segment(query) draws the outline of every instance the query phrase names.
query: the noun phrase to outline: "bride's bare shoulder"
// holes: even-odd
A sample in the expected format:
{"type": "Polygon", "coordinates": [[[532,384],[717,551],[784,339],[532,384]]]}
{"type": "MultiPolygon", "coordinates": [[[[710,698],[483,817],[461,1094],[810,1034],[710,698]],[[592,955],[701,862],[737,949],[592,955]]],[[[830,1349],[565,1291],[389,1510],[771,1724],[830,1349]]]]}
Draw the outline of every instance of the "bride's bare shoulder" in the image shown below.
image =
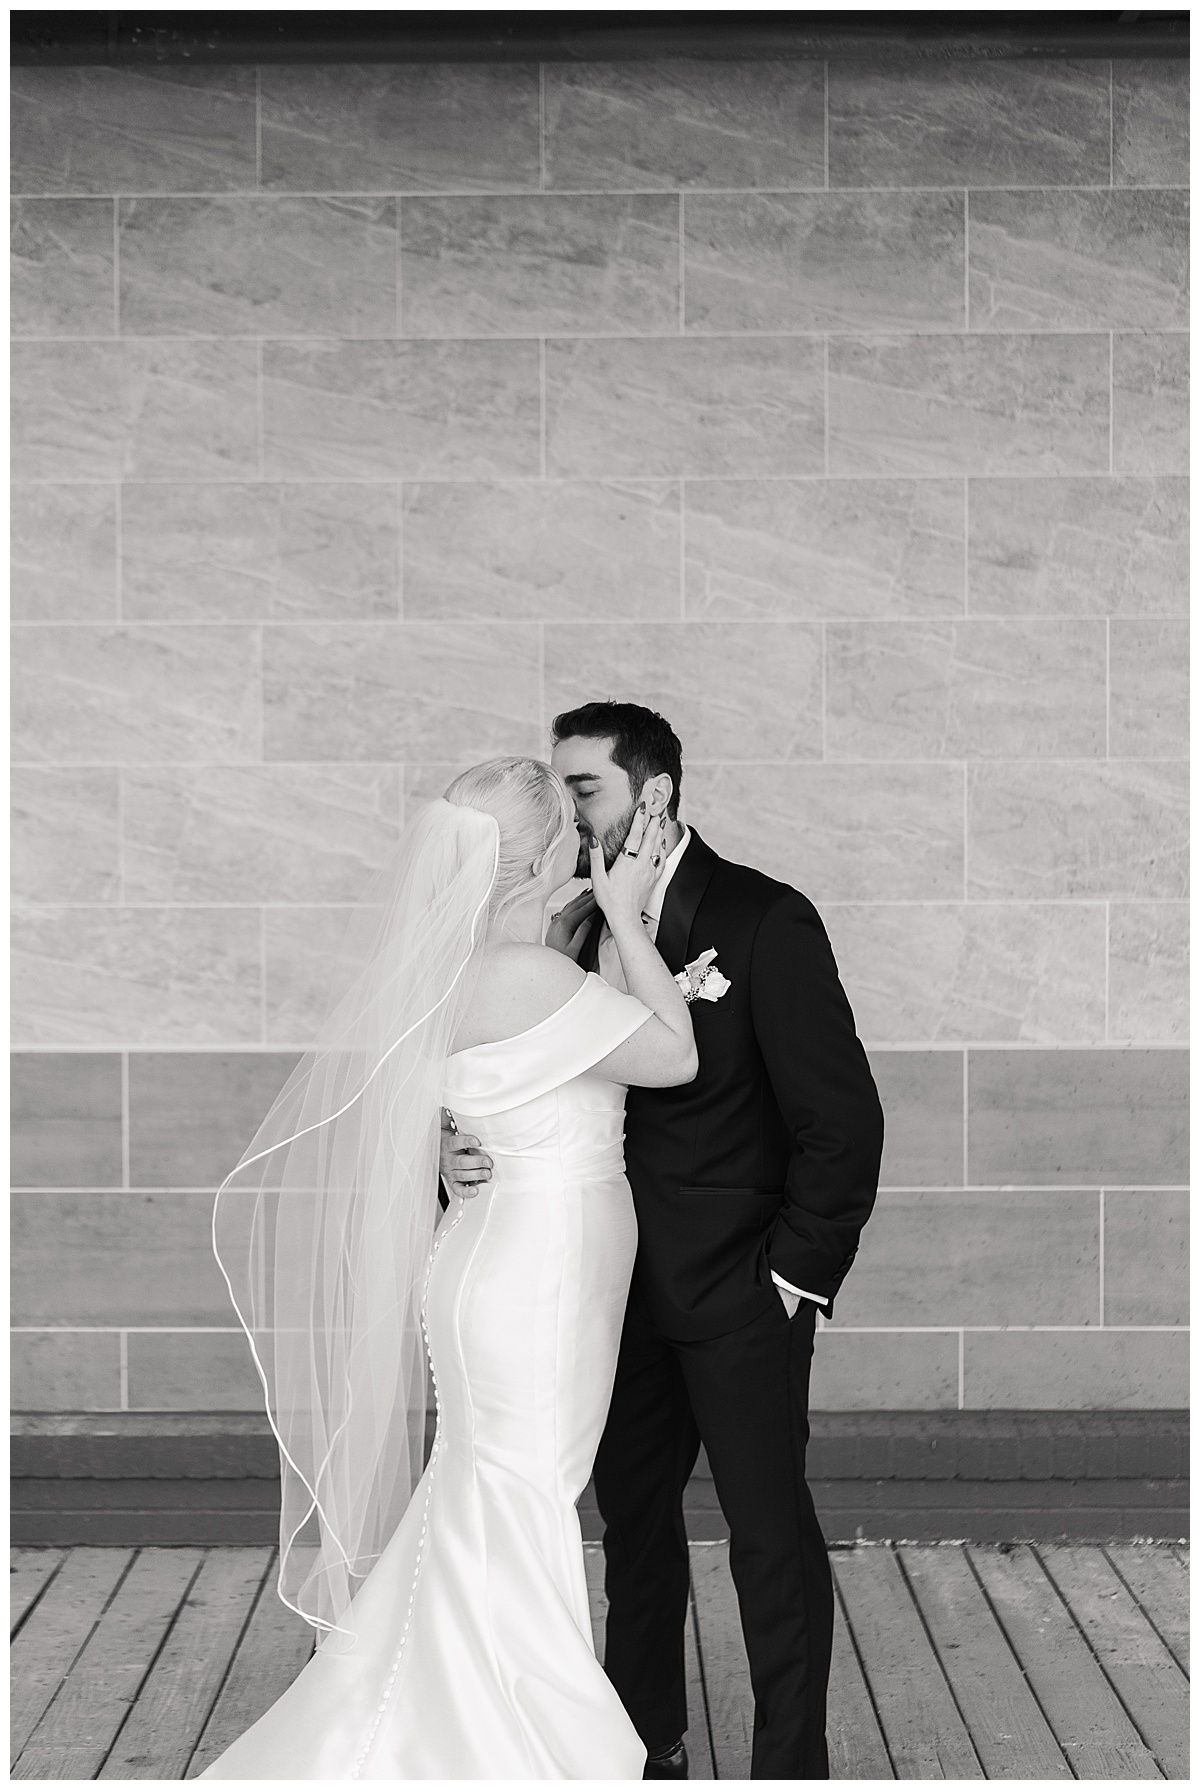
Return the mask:
{"type": "Polygon", "coordinates": [[[513,942],[489,947],[485,955],[478,980],[455,1039],[454,1048],[459,1050],[517,1035],[552,1015],[579,989],[587,977],[577,964],[561,953],[537,944],[513,942]]]}

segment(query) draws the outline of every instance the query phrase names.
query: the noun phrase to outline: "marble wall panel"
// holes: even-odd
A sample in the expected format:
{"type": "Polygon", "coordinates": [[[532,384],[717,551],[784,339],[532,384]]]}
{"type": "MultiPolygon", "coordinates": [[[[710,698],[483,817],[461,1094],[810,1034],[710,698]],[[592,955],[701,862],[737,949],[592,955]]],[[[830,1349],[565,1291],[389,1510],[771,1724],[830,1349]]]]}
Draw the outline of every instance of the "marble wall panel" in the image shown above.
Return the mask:
{"type": "Polygon", "coordinates": [[[1187,186],[1189,179],[1189,66],[1185,60],[1115,60],[1112,65],[1113,182],[1118,186],[1187,186]]]}
{"type": "Polygon", "coordinates": [[[1104,1195],[1104,1322],[1109,1325],[1187,1325],[1189,1315],[1188,1258],[1189,1201],[1187,1191],[1153,1190],[1106,1191],[1104,1195]]]}
{"type": "Polygon", "coordinates": [[[590,481],[518,483],[419,483],[405,486],[403,495],[404,611],[407,618],[668,620],[680,617],[680,497],[676,482],[590,481]]]}
{"type": "Polygon", "coordinates": [[[608,698],[642,703],[667,715],[682,742],[685,766],[690,758],[736,761],[809,759],[821,756],[821,659],[819,631],[803,623],[767,623],[641,624],[635,629],[614,624],[564,624],[545,627],[545,687],[547,718],[589,700],[608,698]]]}
{"type": "Polygon", "coordinates": [[[970,187],[1108,185],[1110,173],[1109,63],[1105,61],[975,61],[955,63],[865,62],[831,61],[828,66],[828,134],[829,184],[833,187],[970,187]]]}
{"type": "Polygon", "coordinates": [[[1088,1050],[1008,1051],[971,1050],[968,1069],[969,1179],[973,1185],[1179,1185],[1187,1179],[1187,1052],[1178,1050],[1088,1050]]]}
{"type": "Polygon", "coordinates": [[[677,61],[545,65],[545,166],[547,187],[562,189],[823,187],[824,183],[824,74],[820,63],[741,61],[677,61]]]}
{"type": "Polygon", "coordinates": [[[1181,1402],[1170,1334],[1036,1332],[974,1330],[987,1322],[1094,1325],[1100,1309],[1095,1229],[1104,1186],[1108,1324],[1182,1321],[1183,1053],[1145,1048],[1186,1042],[1185,765],[1152,755],[1181,753],[1182,620],[1187,616],[1183,266],[1187,68],[1181,64],[833,65],[814,63],[679,63],[548,66],[542,118],[536,68],[474,65],[264,68],[259,183],[253,70],[16,70],[14,323],[14,429],[14,546],[14,615],[24,622],[91,624],[17,630],[16,969],[15,1162],[19,1185],[65,1190],[119,1186],[126,1154],[136,1191],[65,1213],[59,1192],[39,1194],[26,1292],[57,1333],[16,1338],[17,1408],[111,1408],[122,1402],[117,1331],[149,1313],[163,1328],[128,1335],[128,1403],[135,1409],[261,1408],[261,1390],[207,1253],[208,1192],[237,1156],[323,1012],[352,901],[398,826],[465,764],[504,749],[546,754],[549,716],[584,697],[625,694],[663,707],[685,734],[684,812],[719,849],[802,888],[821,905],[886,1109],[884,1195],[832,1327],[817,1337],[816,1408],[956,1408],[960,1324],[967,1324],[967,1403],[1181,1402]],[[1097,726],[1099,623],[1110,618],[1109,762],[1097,726]],[[113,340],[113,203],[122,215],[123,341],[113,340]],[[964,335],[964,207],[968,182],[974,293],[964,335]],[[64,1299],[105,1318],[106,1332],[72,1331],[64,1299]],[[904,762],[824,762],[850,748],[908,755],[904,762]],[[129,1048],[129,1136],[122,1140],[120,1048],[129,1048]],[[963,1106],[971,1060],[970,1164],[963,1106]]]}
{"type": "Polygon", "coordinates": [[[1181,1409],[1188,1404],[1188,1359],[1186,1334],[1171,1337],[1144,1331],[1047,1331],[967,1333],[965,1340],[964,1395],[966,1409],[1181,1409]]]}
{"type": "Polygon", "coordinates": [[[1009,335],[989,337],[964,335],[855,338],[831,338],[828,345],[828,470],[835,475],[904,474],[950,476],[961,473],[1027,475],[1095,472],[1109,470],[1109,344],[1105,335],[1009,335]]]}
{"type": "Polygon", "coordinates": [[[9,775],[12,804],[11,857],[11,898],[16,905],[48,903],[111,903],[121,898],[118,773],[113,769],[85,770],[37,768],[14,768],[9,775]]]}
{"type": "Polygon", "coordinates": [[[11,201],[10,256],[10,325],[14,334],[37,336],[110,336],[115,333],[114,252],[114,201],[107,199],[26,199],[11,201]]]}
{"type": "Polygon", "coordinates": [[[225,1325],[230,1309],[227,1288],[211,1252],[212,1191],[176,1191],[35,1191],[15,1194],[12,1203],[13,1322],[30,1325],[225,1325]]]}
{"type": "Polygon", "coordinates": [[[823,470],[824,383],[821,344],[807,339],[773,337],[703,339],[549,341],[545,349],[546,470],[560,477],[631,477],[814,474],[823,470]]]}
{"type": "Polygon", "coordinates": [[[1083,616],[1187,615],[1188,609],[1188,495],[1186,479],[1166,476],[1035,479],[974,479],[968,482],[969,608],[973,615],[1069,614],[1083,616]]]}
{"type": "Polygon", "coordinates": [[[11,361],[13,475],[20,479],[211,478],[256,476],[258,468],[257,351],[253,342],[165,341],[121,342],[25,342],[13,343],[11,361]]]}
{"type": "Polygon", "coordinates": [[[1189,741],[1189,654],[1187,621],[1114,621],[1110,625],[1110,667],[1109,750],[1112,757],[1149,758],[1187,758],[1189,741]]]}
{"type": "Polygon", "coordinates": [[[399,837],[400,793],[396,766],[316,765],[154,769],[125,773],[122,835],[125,899],[140,903],[246,903],[341,902],[358,900],[371,877],[394,851],[399,837]]]}
{"type": "Polygon", "coordinates": [[[116,1332],[63,1332],[14,1333],[10,1340],[10,1400],[13,1410],[38,1412],[115,1410],[120,1408],[120,1341],[116,1332]]]}
{"type": "Polygon", "coordinates": [[[15,914],[13,929],[13,1032],[15,1044],[259,1043],[261,1034],[261,953],[259,913],[252,910],[187,908],[167,909],[125,908],[116,910],[56,908],[15,914]]]}
{"type": "Polygon", "coordinates": [[[14,631],[13,753],[16,760],[75,763],[210,760],[244,763],[258,759],[261,720],[258,635],[255,629],[237,627],[81,626],[30,625],[14,631]]]}
{"type": "Polygon", "coordinates": [[[196,1188],[213,1190],[231,1172],[299,1059],[294,1054],[271,1052],[136,1052],[129,1054],[128,1089],[129,1121],[129,1181],[133,1188],[196,1188]]]}
{"type": "Polygon", "coordinates": [[[539,470],[539,348],[533,341],[413,342],[326,342],[266,342],[263,351],[263,395],[266,474],[270,477],[347,479],[536,476],[539,470]]]}
{"type": "Polygon", "coordinates": [[[972,765],[968,772],[968,894],[982,900],[1096,898],[1173,899],[1187,893],[1187,765],[1127,761],[1091,764],[1078,762],[972,765]]]}
{"type": "Polygon", "coordinates": [[[695,331],[779,330],[962,329],[964,322],[965,205],[962,193],[927,192],[885,196],[869,193],[695,195],[685,205],[686,326],[695,331]]]}
{"type": "Polygon", "coordinates": [[[118,1054],[90,1052],[28,1052],[10,1056],[11,1183],[15,1187],[120,1187],[123,1177],[122,1061],[118,1054]]]}
{"type": "Polygon", "coordinates": [[[970,328],[978,330],[1186,329],[1188,317],[1188,196],[1185,192],[1156,191],[1075,192],[1060,190],[978,193],[970,195],[970,328]]]}
{"type": "Polygon", "coordinates": [[[629,335],[676,333],[680,326],[680,200],[668,195],[637,195],[541,196],[408,199],[402,205],[403,332],[410,336],[523,336],[581,332],[629,335]]]}
{"type": "Polygon", "coordinates": [[[272,908],[264,913],[265,997],[265,1037],[269,1043],[306,1048],[313,1041],[327,1012],[334,983],[345,974],[344,966],[352,961],[348,929],[352,910],[345,906],[272,908]]]}
{"type": "Polygon", "coordinates": [[[1113,338],[1112,393],[1112,469],[1118,472],[1186,474],[1188,467],[1189,441],[1189,345],[1187,335],[1119,334],[1113,338]]]}
{"type": "Polygon", "coordinates": [[[965,1173],[963,1092],[964,1088],[963,1052],[956,1050],[906,1050],[873,1048],[870,1052],[871,1067],[885,1118],[884,1150],[879,1182],[883,1188],[957,1186],[965,1173]]]}
{"type": "Polygon", "coordinates": [[[1101,903],[1001,904],[912,904],[830,905],[824,915],[862,1036],[875,1043],[954,1040],[1015,1041],[1043,1044],[1104,1042],[1105,1032],[1105,911],[1101,903]]]}
{"type": "Polygon", "coordinates": [[[958,1335],[953,1331],[855,1332],[829,1327],[817,1331],[811,1374],[809,1404],[811,1410],[848,1411],[957,1409],[958,1402],[958,1335]]]}
{"type": "Polygon", "coordinates": [[[802,889],[814,901],[954,900],[962,897],[964,864],[963,772],[959,766],[798,764],[690,765],[685,750],[683,800],[686,815],[722,855],[747,863],[802,889]]]}
{"type": "Polygon", "coordinates": [[[877,615],[958,615],[963,611],[964,493],[961,480],[844,480],[716,479],[688,481],[684,494],[686,608],[688,620],[791,619],[877,615]]]}
{"type": "Polygon", "coordinates": [[[256,183],[256,70],[249,66],[143,66],[122,68],[90,66],[13,68],[10,78],[11,180],[15,192],[29,194],[253,190],[256,183]]]}
{"type": "MultiPolygon", "coordinates": [[[[403,768],[405,825],[409,824],[421,807],[441,796],[454,777],[469,766],[470,761],[465,758],[455,761],[408,763],[403,768]]],[[[540,751],[548,757],[549,746],[547,734],[540,751]]]]}
{"type": "Polygon", "coordinates": [[[923,1190],[879,1194],[852,1270],[837,1298],[834,1327],[944,1325],[981,1326],[1037,1325],[1052,1311],[1055,1324],[1098,1325],[1100,1297],[1100,1211],[1098,1194],[1091,1190],[986,1193],[923,1190]]]}
{"type": "Polygon", "coordinates": [[[396,333],[397,275],[396,202],[386,197],[279,197],[136,198],[119,200],[120,320],[123,335],[327,335],[351,338],[396,333]]]}
{"type": "Polygon", "coordinates": [[[826,735],[828,756],[835,758],[1084,758],[1104,755],[1106,732],[1106,642],[1104,625],[1097,621],[924,621],[837,623],[826,628],[826,735]]]}
{"type": "Polygon", "coordinates": [[[539,641],[536,623],[480,623],[468,631],[451,623],[415,621],[400,625],[374,624],[343,628],[294,625],[267,629],[264,644],[265,759],[297,762],[351,760],[368,762],[466,757],[470,762],[505,753],[537,753],[545,748],[540,716],[539,641]]]}
{"type": "Polygon", "coordinates": [[[264,66],[261,70],[262,185],[267,190],[309,192],[536,191],[539,181],[539,78],[536,64],[445,64],[264,66]]]}
{"type": "Polygon", "coordinates": [[[184,621],[322,619],[345,621],[396,619],[400,600],[399,492],[395,484],[350,483],[146,484],[131,482],[122,487],[121,613],[128,620],[184,621]]]}
{"type": "Polygon", "coordinates": [[[1189,986],[1189,914],[1186,902],[1145,903],[1112,902],[1109,911],[1108,972],[1108,1038],[1133,1043],[1187,1043],[1189,1034],[1188,992],[1189,986]]]}
{"type": "Polygon", "coordinates": [[[116,521],[117,495],[114,487],[64,484],[18,485],[10,487],[10,607],[12,620],[116,620],[117,612],[116,521]]]}
{"type": "Polygon", "coordinates": [[[133,1332],[128,1336],[128,1406],[130,1410],[262,1411],[262,1390],[245,1333],[240,1330],[223,1333],[175,1331],[133,1332]]]}

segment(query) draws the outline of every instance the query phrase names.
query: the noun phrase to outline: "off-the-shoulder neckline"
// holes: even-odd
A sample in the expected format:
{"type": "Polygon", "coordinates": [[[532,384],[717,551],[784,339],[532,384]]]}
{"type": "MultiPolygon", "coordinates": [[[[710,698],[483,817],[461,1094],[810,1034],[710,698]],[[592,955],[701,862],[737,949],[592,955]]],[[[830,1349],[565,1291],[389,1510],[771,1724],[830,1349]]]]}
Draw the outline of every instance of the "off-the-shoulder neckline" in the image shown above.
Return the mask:
{"type": "Polygon", "coordinates": [[[532,1026],[516,1034],[509,1035],[501,1039],[483,1042],[456,1052],[448,1053],[447,1062],[466,1055],[509,1046],[533,1034],[557,1019],[579,996],[587,987],[595,972],[584,972],[584,980],[560,1007],[532,1026]]]}

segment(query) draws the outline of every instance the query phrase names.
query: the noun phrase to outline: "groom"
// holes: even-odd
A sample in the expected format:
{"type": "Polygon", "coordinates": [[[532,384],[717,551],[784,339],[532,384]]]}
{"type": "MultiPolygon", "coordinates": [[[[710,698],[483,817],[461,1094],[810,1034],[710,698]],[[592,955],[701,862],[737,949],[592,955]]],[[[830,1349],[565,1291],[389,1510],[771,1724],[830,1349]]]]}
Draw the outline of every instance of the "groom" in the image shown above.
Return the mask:
{"type": "MultiPolygon", "coordinates": [[[[634,704],[596,702],[556,717],[552,762],[575,799],[581,834],[579,875],[588,875],[587,832],[596,834],[611,865],[638,824],[638,804],[667,817],[667,855],[642,917],[670,971],[688,974],[700,1068],[695,1081],[675,1088],[628,1089],[624,1157],[637,1213],[639,1242],[609,1415],[593,1473],[605,1533],[607,1617],[605,1667],[648,1749],[645,1777],[686,1778],[684,1633],[690,1579],[682,1497],[703,1440],[730,1533],[730,1556],[755,1696],[753,1778],[828,1778],[825,1707],[833,1624],[832,1584],[825,1546],[804,1476],[809,1375],[817,1309],[829,1315],[876,1196],[883,1113],[820,917],[804,895],[752,869],[723,860],[677,817],[682,771],[680,742],[661,716],[634,704]]],[[[551,930],[582,966],[623,988],[617,952],[589,890],[556,916],[551,930]]],[[[444,1133],[444,1176],[467,1194],[490,1175],[487,1159],[444,1133]]]]}

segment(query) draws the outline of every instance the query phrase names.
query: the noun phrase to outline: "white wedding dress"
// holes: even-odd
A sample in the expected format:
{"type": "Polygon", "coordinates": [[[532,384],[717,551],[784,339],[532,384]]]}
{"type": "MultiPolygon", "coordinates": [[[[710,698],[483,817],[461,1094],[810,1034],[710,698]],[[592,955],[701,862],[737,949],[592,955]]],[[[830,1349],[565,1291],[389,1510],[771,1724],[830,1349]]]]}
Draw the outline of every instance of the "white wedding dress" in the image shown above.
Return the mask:
{"type": "Polygon", "coordinates": [[[594,1654],[576,1501],[587,1483],[610,1401],[637,1229],[622,1154],[624,1088],[587,1072],[651,1016],[645,1006],[590,974],[574,996],[551,1017],[516,1037],[463,1050],[448,1058],[444,1102],[494,1159],[493,1176],[474,1199],[453,1199],[434,1240],[425,1292],[426,1330],[437,1391],[438,1427],[430,1462],[397,1530],[354,1598],[349,1621],[358,1639],[346,1654],[320,1647],[286,1693],[202,1775],[236,1779],[578,1778],[641,1779],[646,1751],[594,1654]]]}

